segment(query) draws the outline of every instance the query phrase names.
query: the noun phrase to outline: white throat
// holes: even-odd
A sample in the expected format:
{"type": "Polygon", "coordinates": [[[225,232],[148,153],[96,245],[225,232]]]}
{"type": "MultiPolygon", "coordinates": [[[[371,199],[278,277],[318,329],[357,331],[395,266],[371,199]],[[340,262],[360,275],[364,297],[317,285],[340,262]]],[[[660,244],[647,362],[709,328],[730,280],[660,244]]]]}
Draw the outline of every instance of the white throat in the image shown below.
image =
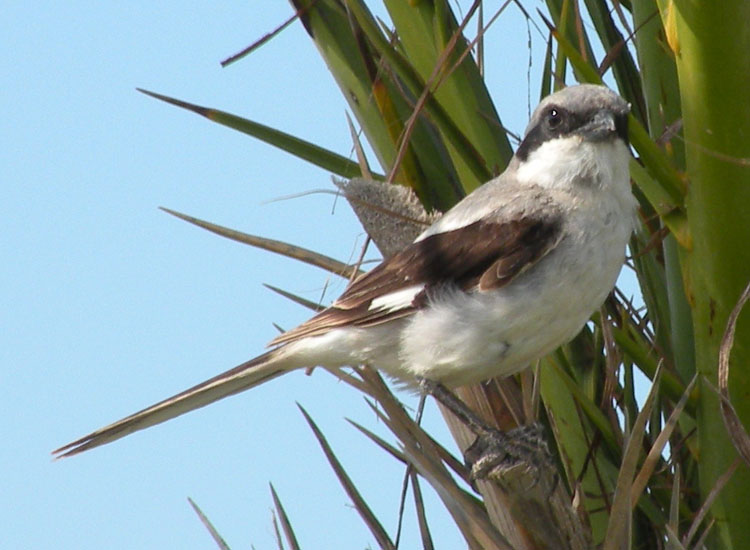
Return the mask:
{"type": "Polygon", "coordinates": [[[586,142],[579,136],[570,136],[547,141],[531,152],[525,161],[518,164],[517,177],[521,182],[530,183],[552,190],[561,190],[575,192],[576,189],[594,186],[605,192],[617,192],[619,187],[630,195],[628,165],[630,156],[627,147],[620,139],[600,142],[586,142]]]}

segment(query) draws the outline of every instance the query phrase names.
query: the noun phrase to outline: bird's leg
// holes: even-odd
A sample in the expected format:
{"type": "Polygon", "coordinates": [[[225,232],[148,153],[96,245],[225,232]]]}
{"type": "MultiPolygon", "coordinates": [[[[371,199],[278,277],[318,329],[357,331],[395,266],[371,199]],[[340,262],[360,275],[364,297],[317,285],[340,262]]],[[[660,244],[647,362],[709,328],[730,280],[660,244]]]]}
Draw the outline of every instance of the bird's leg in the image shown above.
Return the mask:
{"type": "Polygon", "coordinates": [[[497,430],[489,426],[482,420],[462,401],[450,390],[440,383],[424,378],[419,378],[418,381],[420,386],[424,393],[430,395],[444,406],[476,435],[479,436],[486,435],[497,430]]]}
{"type": "Polygon", "coordinates": [[[464,459],[470,467],[473,479],[484,479],[494,472],[499,474],[519,468],[540,472],[546,466],[550,465],[551,459],[540,425],[535,423],[504,432],[488,426],[452,392],[440,383],[422,378],[420,378],[419,383],[424,392],[431,395],[451,412],[478,437],[464,452],[464,459]]]}

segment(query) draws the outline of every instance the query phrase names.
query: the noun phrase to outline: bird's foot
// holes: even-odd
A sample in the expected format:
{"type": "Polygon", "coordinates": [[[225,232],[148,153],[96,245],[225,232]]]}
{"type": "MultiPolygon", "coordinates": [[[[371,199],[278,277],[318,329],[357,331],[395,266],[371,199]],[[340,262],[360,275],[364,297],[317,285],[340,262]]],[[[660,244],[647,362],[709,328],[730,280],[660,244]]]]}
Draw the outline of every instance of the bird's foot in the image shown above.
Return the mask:
{"type": "Polygon", "coordinates": [[[476,441],[464,452],[464,458],[471,471],[472,479],[486,479],[490,477],[503,477],[515,472],[537,478],[547,469],[553,467],[552,459],[544,438],[542,429],[539,424],[531,424],[503,432],[489,428],[483,433],[478,435],[476,441]]]}
{"type": "Polygon", "coordinates": [[[470,467],[472,479],[485,479],[491,476],[504,476],[513,472],[519,472],[537,479],[546,468],[552,466],[552,459],[546,444],[541,426],[537,424],[522,426],[506,432],[498,430],[487,425],[452,392],[441,384],[430,380],[420,379],[419,382],[424,392],[431,395],[451,412],[470,430],[478,437],[464,453],[465,463],[470,467]]]}

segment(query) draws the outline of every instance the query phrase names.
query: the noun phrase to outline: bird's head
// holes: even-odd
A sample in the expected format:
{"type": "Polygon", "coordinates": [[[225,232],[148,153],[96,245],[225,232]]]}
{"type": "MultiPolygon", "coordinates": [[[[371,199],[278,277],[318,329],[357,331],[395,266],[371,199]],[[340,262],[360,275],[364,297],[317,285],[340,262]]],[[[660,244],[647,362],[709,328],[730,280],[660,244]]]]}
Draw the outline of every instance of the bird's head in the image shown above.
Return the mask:
{"type": "Polygon", "coordinates": [[[516,153],[517,157],[523,161],[532,153],[545,143],[553,140],[568,139],[578,142],[599,142],[620,139],[628,145],[628,128],[627,119],[630,107],[619,95],[602,86],[585,84],[569,87],[548,96],[541,102],[534,112],[525,133],[524,138],[516,153]]]}

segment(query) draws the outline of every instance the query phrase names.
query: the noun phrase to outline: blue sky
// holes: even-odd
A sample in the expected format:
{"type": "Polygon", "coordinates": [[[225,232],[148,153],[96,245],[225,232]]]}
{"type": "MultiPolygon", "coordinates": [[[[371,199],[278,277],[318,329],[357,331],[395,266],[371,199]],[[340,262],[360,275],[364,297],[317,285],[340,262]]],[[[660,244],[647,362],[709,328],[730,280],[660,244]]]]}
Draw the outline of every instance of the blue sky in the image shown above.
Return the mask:
{"type": "MultiPolygon", "coordinates": [[[[363,548],[376,545],[341,489],[295,404],[299,401],[316,420],[387,528],[394,530],[402,469],[344,422],[346,416],[385,434],[360,396],[325,373],[291,374],[270,384],[73,459],[51,462],[49,451],[63,443],[183,389],[258,354],[276,333],[272,323],[291,328],[309,313],[261,287],[265,281],[312,299],[334,298],[345,286],[322,271],[218,238],[158,211],[162,205],[248,232],[303,245],[345,261],[357,256],[364,234],[345,202],[325,193],[275,201],[300,192],[332,188],[329,174],[268,146],[137,93],[139,87],[234,112],[298,135],[348,156],[351,152],[345,103],[306,34],[297,23],[248,58],[224,70],[218,63],[283,22],[292,12],[284,1],[252,2],[11,3],[0,22],[3,115],[0,148],[2,173],[0,294],[2,385],[0,461],[3,467],[0,546],[11,548],[211,548],[213,543],[186,502],[192,496],[234,548],[275,548],[268,483],[273,482],[305,548],[363,548]]],[[[511,9],[487,36],[487,57],[504,59],[501,67],[487,66],[489,87],[508,127],[522,133],[529,113],[527,27],[511,9]]],[[[429,489],[429,510],[441,549],[465,546],[429,489]]],[[[445,443],[450,441],[434,407],[427,409],[427,424],[445,443]]],[[[533,31],[535,61],[530,74],[538,76],[544,44],[533,31]]],[[[404,548],[417,546],[417,529],[408,515],[404,548]]],[[[530,98],[537,98],[537,79],[532,75],[530,98]]]]}

